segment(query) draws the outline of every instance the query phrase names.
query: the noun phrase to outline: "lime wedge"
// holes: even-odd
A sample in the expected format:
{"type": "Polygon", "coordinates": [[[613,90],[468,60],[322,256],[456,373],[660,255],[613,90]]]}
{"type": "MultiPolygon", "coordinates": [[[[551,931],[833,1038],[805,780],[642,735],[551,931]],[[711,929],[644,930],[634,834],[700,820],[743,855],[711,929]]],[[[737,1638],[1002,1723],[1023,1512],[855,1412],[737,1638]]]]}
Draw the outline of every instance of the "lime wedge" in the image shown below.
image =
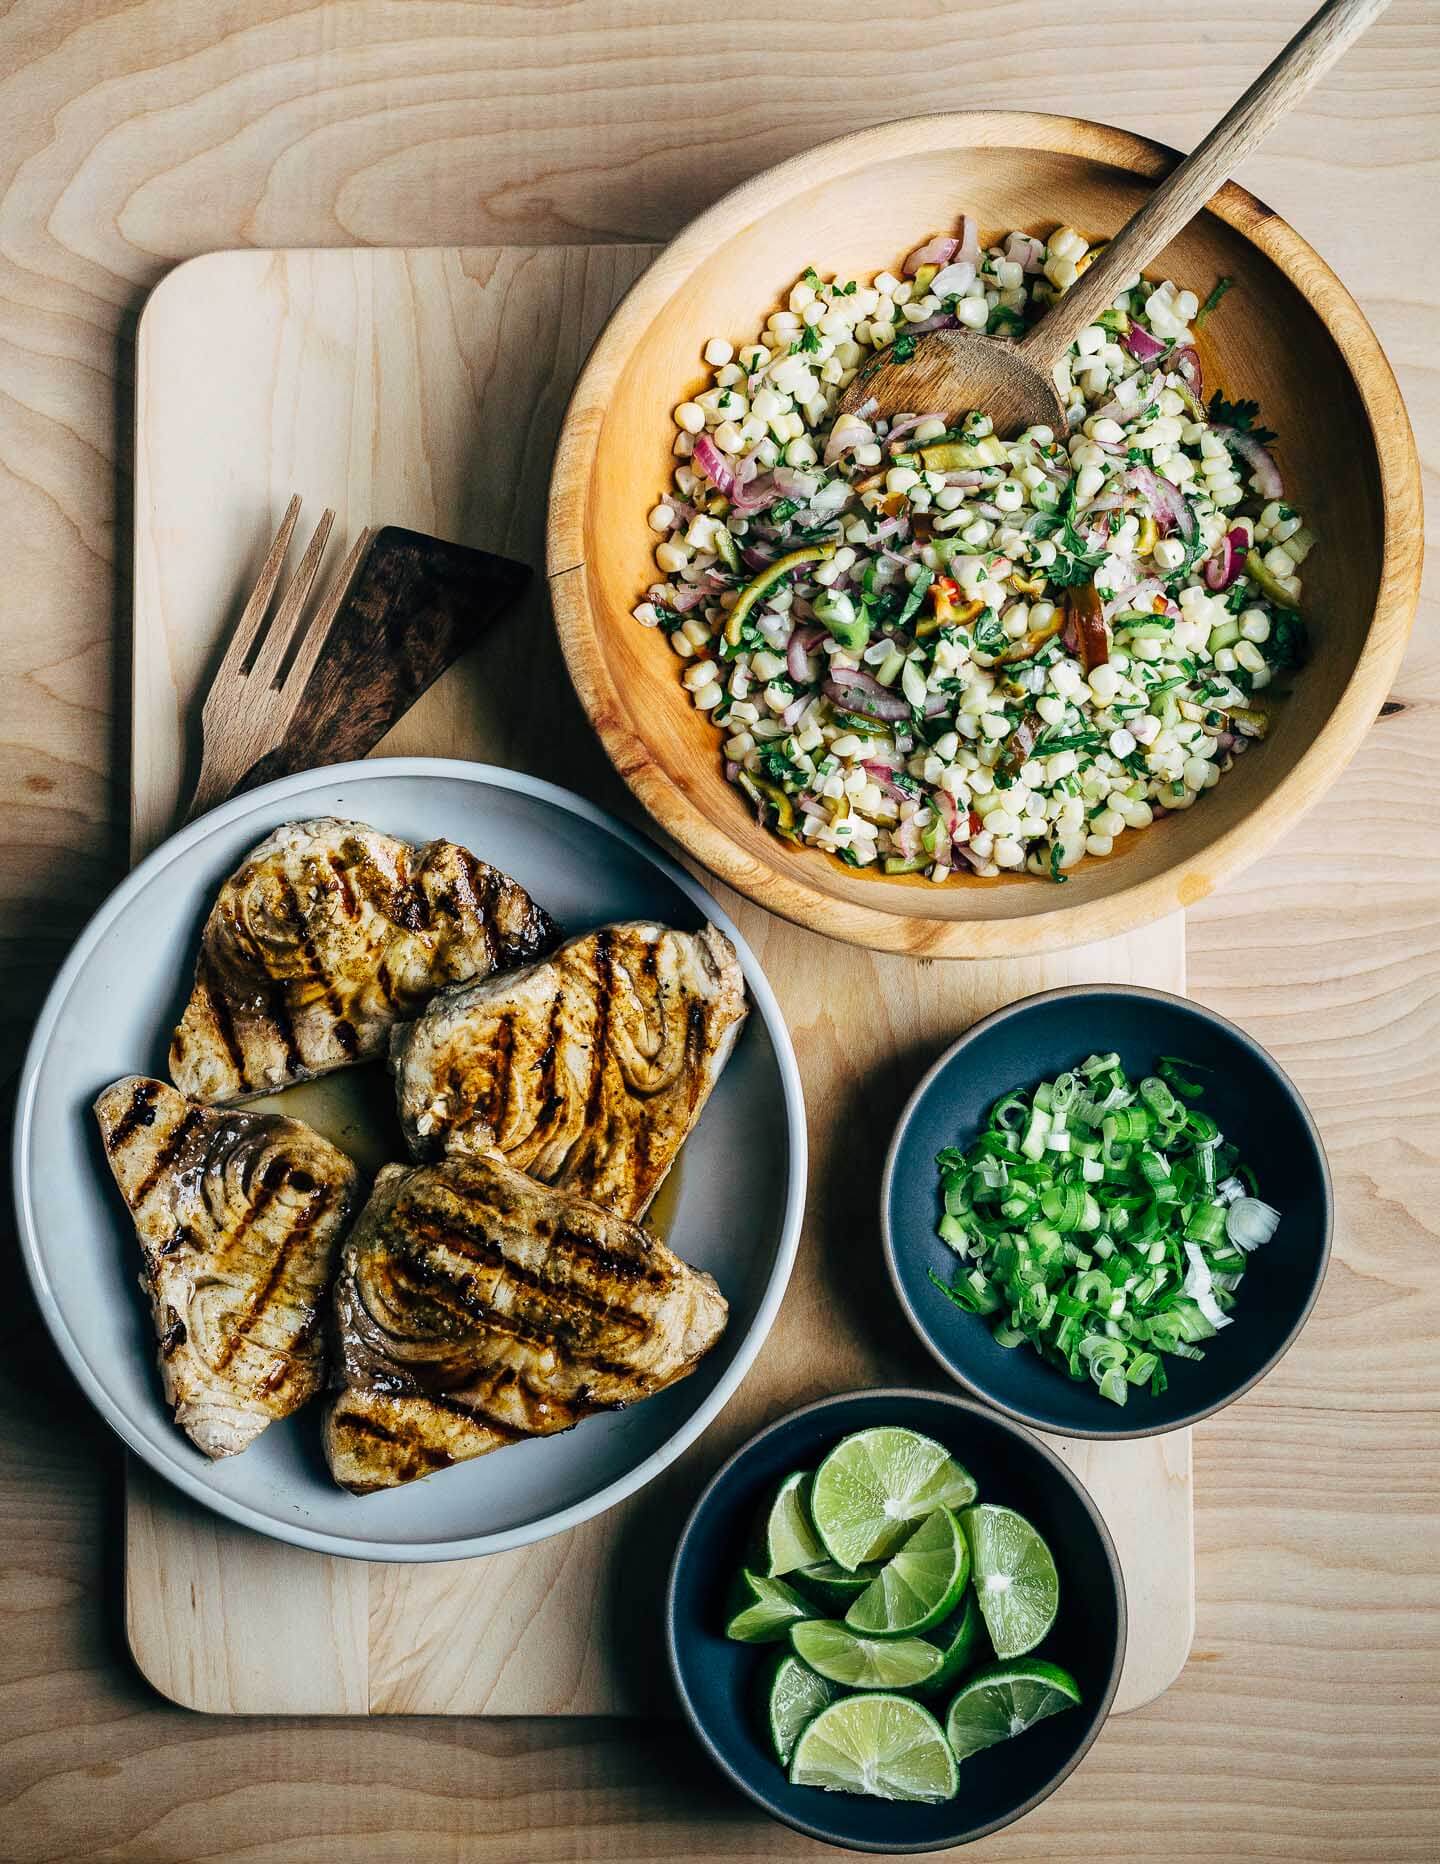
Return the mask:
{"type": "Polygon", "coordinates": [[[777,1652],[769,1668],[765,1697],[766,1723],[774,1751],[782,1767],[787,1766],[802,1731],[840,1693],[836,1685],[814,1672],[789,1650],[777,1652]]]}
{"type": "Polygon", "coordinates": [[[786,1637],[792,1625],[814,1616],[814,1607],[784,1581],[745,1569],[733,1586],[725,1635],[730,1639],[752,1643],[778,1642],[786,1637]]]}
{"type": "Polygon", "coordinates": [[[840,1621],[814,1619],[792,1625],[790,1634],[792,1649],[807,1665],[831,1681],[856,1689],[905,1690],[926,1683],[939,1669],[943,1659],[937,1647],[920,1638],[875,1639],[858,1636],[840,1621]]]}
{"type": "Polygon", "coordinates": [[[956,1758],[961,1760],[975,1752],[1023,1732],[1046,1717],[1079,1704],[1081,1695],[1073,1677],[1060,1667],[1044,1660],[1030,1658],[1000,1662],[980,1670],[964,1683],[951,1704],[947,1719],[947,1734],[956,1758]]]}
{"type": "Polygon", "coordinates": [[[790,1575],[791,1580],[806,1593],[829,1607],[842,1610],[865,1590],[881,1569],[881,1563],[868,1563],[852,1571],[831,1560],[823,1560],[816,1564],[800,1569],[790,1575]]]}
{"type": "Polygon", "coordinates": [[[810,1499],[812,1520],[829,1556],[841,1566],[852,1570],[866,1562],[886,1558],[906,1539],[910,1528],[939,1507],[960,1508],[973,1501],[978,1489],[970,1476],[937,1441],[899,1427],[877,1427],[845,1437],[828,1455],[815,1476],[810,1499]]]}
{"type": "Polygon", "coordinates": [[[958,1770],[939,1724],[929,1711],[907,1698],[886,1693],[844,1698],[825,1709],[804,1729],[796,1745],[789,1775],[791,1783],[891,1800],[936,1803],[954,1798],[958,1787],[958,1770]]]}
{"type": "Polygon", "coordinates": [[[809,1472],[797,1471],[785,1477],[760,1514],[760,1550],[757,1567],[771,1577],[778,1577],[824,1560],[825,1550],[819,1543],[810,1520],[806,1497],[809,1480],[809,1472]]]}
{"type": "Polygon", "coordinates": [[[1053,1624],[1058,1610],[1059,1584],[1054,1561],[1044,1540],[1026,1519],[1011,1509],[990,1503],[967,1508],[959,1517],[971,1552],[977,1601],[997,1656],[1002,1660],[1022,1656],[1039,1644],[1053,1624]]]}
{"type": "Polygon", "coordinates": [[[951,1688],[983,1647],[983,1626],[974,1591],[965,1593],[962,1605],[948,1619],[929,1634],[928,1641],[935,1643],[942,1653],[941,1669],[925,1684],[922,1693],[928,1696],[938,1694],[951,1688]]]}
{"type": "Polygon", "coordinates": [[[926,1517],[847,1611],[845,1621],[852,1630],[871,1636],[892,1637],[925,1633],[955,1610],[969,1576],[970,1560],[967,1545],[953,1510],[941,1507],[926,1517]]]}

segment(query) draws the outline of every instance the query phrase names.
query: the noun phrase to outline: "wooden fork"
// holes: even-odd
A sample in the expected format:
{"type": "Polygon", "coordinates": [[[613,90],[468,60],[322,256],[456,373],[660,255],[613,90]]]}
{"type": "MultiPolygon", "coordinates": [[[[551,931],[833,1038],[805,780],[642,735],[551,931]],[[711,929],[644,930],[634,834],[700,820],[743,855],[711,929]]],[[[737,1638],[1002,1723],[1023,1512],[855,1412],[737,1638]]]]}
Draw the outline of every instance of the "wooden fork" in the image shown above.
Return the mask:
{"type": "Polygon", "coordinates": [[[202,758],[199,777],[184,820],[192,820],[232,794],[255,764],[282,744],[371,536],[370,528],[362,529],[307,630],[303,628],[304,611],[336,514],[325,510],[272,619],[265,625],[302,503],[299,495],[293,496],[207,695],[202,712],[202,758]]]}

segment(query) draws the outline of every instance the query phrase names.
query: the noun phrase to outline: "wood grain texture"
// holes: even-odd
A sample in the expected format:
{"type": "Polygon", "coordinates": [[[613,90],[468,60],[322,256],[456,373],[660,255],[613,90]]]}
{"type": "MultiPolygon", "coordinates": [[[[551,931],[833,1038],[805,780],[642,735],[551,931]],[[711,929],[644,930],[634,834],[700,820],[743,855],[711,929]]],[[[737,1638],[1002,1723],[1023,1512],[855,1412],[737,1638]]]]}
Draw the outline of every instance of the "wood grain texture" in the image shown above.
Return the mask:
{"type": "MultiPolygon", "coordinates": [[[[0,639],[0,895],[5,940],[0,999],[11,1056],[66,945],[127,862],[130,345],[142,296],[174,262],[218,246],[664,238],[736,182],[826,136],[905,110],[1043,102],[1190,147],[1305,16],[1307,0],[1169,0],[1136,79],[1136,12],[1129,0],[957,0],[874,7],[830,0],[820,55],[814,6],[744,8],[721,34],[711,8],[674,0],[663,35],[640,0],[591,0],[584,6],[239,0],[19,0],[0,20],[0,530],[8,552],[0,639]]],[[[1431,587],[1388,713],[1327,801],[1252,872],[1188,915],[1191,992],[1265,1040],[1311,1098],[1335,1165],[1339,1220],[1330,1280],[1304,1337],[1259,1392],[1197,1430],[1199,1612],[1195,1652],[1180,1681],[1149,1709],[1115,1720],[1055,1800],[970,1855],[983,1860],[1434,1860],[1438,1850],[1434,1755],[1440,1743],[1440,1640],[1433,1581],[1440,1503],[1433,1363],[1440,1294],[1434,1191],[1440,956],[1436,895],[1440,642],[1431,587]]],[[[739,1803],[682,1732],[621,1721],[210,1721],[167,1707],[137,1678],[120,1638],[118,1447],[63,1374],[23,1288],[0,1322],[0,1850],[18,1861],[406,1864],[419,1853],[444,1864],[813,1859],[819,1854],[739,1803]]],[[[1428,468],[1437,463],[1440,256],[1425,238],[1440,175],[1440,22],[1429,0],[1400,0],[1239,176],[1314,242],[1359,297],[1397,369],[1428,468]]],[[[570,777],[610,804],[619,788],[595,748],[570,777]]]]}
{"type": "MultiPolygon", "coordinates": [[[[558,1544],[475,1561],[321,1576],[343,1562],[270,1546],[205,1514],[136,1468],[127,1507],[126,1621],[140,1670],[173,1701],[219,1713],[602,1714],[672,1712],[654,1606],[682,1517],[719,1460],[761,1424],[819,1393],[934,1376],[883,1287],[875,1243],[879,1162],[895,1114],[925,1062],[967,1024],[1008,1000],[1057,983],[1114,977],[1184,991],[1183,928],[1178,917],[1130,937],[1052,957],[917,970],[906,960],[817,945],[813,937],[732,899],[779,995],[803,1071],[814,1162],[807,1241],[773,1337],[720,1421],[660,1482],[558,1544]],[[267,1610],[274,1589],[291,1598],[341,1600],[344,1615],[267,1610]],[[857,1147],[853,1129],[883,1095],[883,1080],[899,1097],[857,1147]],[[368,1619],[351,1608],[368,1585],[368,1619]]],[[[317,498],[364,521],[370,462],[383,452],[398,517],[430,528],[447,514],[474,547],[505,537],[522,556],[537,550],[559,397],[544,401],[607,309],[654,250],[618,247],[231,255],[180,269],[156,294],[142,321],[138,361],[134,695],[137,842],[158,828],[183,761],[188,669],[202,669],[223,648],[223,608],[205,596],[233,526],[263,538],[301,446],[317,498]],[[246,365],[217,375],[200,428],[191,419],[199,360],[216,345],[246,365]],[[308,397],[330,410],[322,429],[296,429],[291,411],[308,397]],[[535,409],[523,429],[503,418],[515,404],[535,409]],[[492,487],[488,508],[470,502],[474,478],[492,487]]],[[[1117,1707],[1147,1703],[1175,1679],[1191,1646],[1194,1620],[1190,1436],[1068,1448],[1115,1534],[1131,1600],[1132,1631],[1117,1707]]],[[[560,754],[546,720],[570,702],[562,669],[535,656],[536,619],[524,614],[473,657],[472,676],[500,705],[483,721],[441,687],[392,731],[382,748],[501,761],[553,777],[560,754]]]]}
{"type": "Polygon", "coordinates": [[[789,849],[765,826],[713,758],[714,728],[678,680],[664,633],[628,625],[637,595],[653,583],[655,539],[630,489],[639,474],[659,493],[671,480],[673,430],[656,425],[655,408],[693,397],[705,379],[697,360],[716,333],[737,345],[754,339],[757,305],[773,306],[807,257],[831,276],[871,276],[880,251],[893,261],[952,220],[961,198],[987,239],[1010,227],[1052,230],[1058,220],[1104,235],[1138,211],[1173,165],[1173,153],[1118,130],[1071,118],[1017,110],[906,118],[826,143],[747,182],[686,228],[619,309],[585,366],[562,429],[548,524],[547,561],[561,642],[583,704],[617,768],[656,821],[714,875],[793,922],[866,946],[927,957],[986,958],[1034,952],[1119,934],[1195,903],[1269,848],[1332,783],[1371,727],[1402,658],[1422,575],[1420,470],[1394,375],[1355,301],[1317,252],[1252,194],[1228,182],[1162,252],[1156,269],[1205,293],[1220,275],[1245,281],[1203,336],[1208,380],[1259,401],[1283,438],[1285,468],[1317,535],[1345,539],[1306,568],[1306,623],[1327,645],[1276,710],[1263,757],[1243,759],[1203,806],[1122,840],[1111,858],[1082,861],[1060,890],[1025,877],[944,885],[848,869],[817,848],[789,849]]]}

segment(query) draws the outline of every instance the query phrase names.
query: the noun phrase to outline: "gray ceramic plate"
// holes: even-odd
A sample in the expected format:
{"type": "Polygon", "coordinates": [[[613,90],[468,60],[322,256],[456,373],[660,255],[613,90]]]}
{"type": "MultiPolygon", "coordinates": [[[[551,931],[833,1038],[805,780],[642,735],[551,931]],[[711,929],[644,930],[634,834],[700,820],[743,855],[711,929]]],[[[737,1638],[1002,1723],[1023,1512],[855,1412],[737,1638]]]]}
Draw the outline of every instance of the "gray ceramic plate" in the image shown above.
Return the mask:
{"type": "Polygon", "coordinates": [[[640,836],[568,792],[504,769],[440,760],[390,758],[288,777],[233,801],[177,834],[140,865],[93,918],[59,976],[40,1016],[22,1076],[14,1145],[18,1220],[28,1268],[43,1314],[69,1366],[106,1419],[139,1456],[192,1497],[251,1529],[333,1554],[384,1560],[446,1559],[502,1551],[577,1525],[638,1490],[696,1439],[738,1386],[775,1319],[796,1252],[806,1180],[806,1134],[799,1074],[778,1006],[753,954],[709,895],[640,836]],[[137,1288],[138,1246],[98,1144],[90,1103],[109,1081],[133,1071],[163,1072],[169,1034],[188,990],[199,930],[219,883],[277,823],[319,815],[354,817],[416,842],[450,836],[515,876],[572,932],[615,919],[648,916],[689,928],[712,920],[737,943],[753,1009],[733,1057],[685,1150],[664,1232],[682,1258],[714,1274],[731,1306],[722,1341],[689,1379],[628,1411],[589,1420],[565,1436],[521,1444],[403,1489],[357,1499],[333,1486],[319,1451],[317,1407],[273,1427],[243,1455],[210,1464],[175,1427],[162,1400],[149,1315],[137,1288]]]}

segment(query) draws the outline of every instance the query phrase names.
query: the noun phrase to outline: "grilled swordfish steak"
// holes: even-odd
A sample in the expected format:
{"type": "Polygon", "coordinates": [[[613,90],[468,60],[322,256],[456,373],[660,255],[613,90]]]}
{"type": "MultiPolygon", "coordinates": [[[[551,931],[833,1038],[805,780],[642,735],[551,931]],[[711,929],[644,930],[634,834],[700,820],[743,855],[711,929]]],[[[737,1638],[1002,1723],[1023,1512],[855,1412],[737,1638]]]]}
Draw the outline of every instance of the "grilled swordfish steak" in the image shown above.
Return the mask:
{"type": "Polygon", "coordinates": [[[533,1178],[571,1190],[633,1220],[642,1216],[693,1126],[730,1055],[746,1014],[745,985],[733,945],[716,927],[691,933],[639,921],[614,925],[575,938],[537,965],[440,994],[417,1021],[394,1031],[391,1056],[401,1121],[418,1157],[494,1148],[533,1178]]]}
{"type": "Polygon", "coordinates": [[[94,1105],[110,1167],[135,1222],[143,1258],[141,1283],[152,1303],[165,1396],[180,1427],[212,1459],[243,1451],[271,1422],[294,1412],[322,1386],[324,1369],[323,1315],[337,1246],[356,1204],[357,1168],[346,1155],[299,1121],[273,1115],[196,1107],[159,1080],[131,1076],[106,1089],[94,1105]]]}
{"type": "Polygon", "coordinates": [[[323,818],[283,825],[255,848],[222,887],[204,928],[193,991],[170,1048],[170,1077],[184,1095],[211,1104],[244,1099],[383,1054],[392,1025],[414,1015],[434,991],[537,958],[556,943],[554,924],[518,884],[453,842],[437,841],[418,848],[359,823],[323,818]]]}
{"type": "Polygon", "coordinates": [[[633,1403],[688,1375],[724,1330],[728,1307],[711,1276],[690,1268],[641,1228],[576,1196],[539,1184],[493,1153],[416,1167],[387,1165],[342,1251],[335,1291],[334,1381],[338,1388],[324,1420],[324,1448],[336,1482],[358,1494],[399,1485],[526,1438],[564,1431],[591,1413],[633,1403]]]}

